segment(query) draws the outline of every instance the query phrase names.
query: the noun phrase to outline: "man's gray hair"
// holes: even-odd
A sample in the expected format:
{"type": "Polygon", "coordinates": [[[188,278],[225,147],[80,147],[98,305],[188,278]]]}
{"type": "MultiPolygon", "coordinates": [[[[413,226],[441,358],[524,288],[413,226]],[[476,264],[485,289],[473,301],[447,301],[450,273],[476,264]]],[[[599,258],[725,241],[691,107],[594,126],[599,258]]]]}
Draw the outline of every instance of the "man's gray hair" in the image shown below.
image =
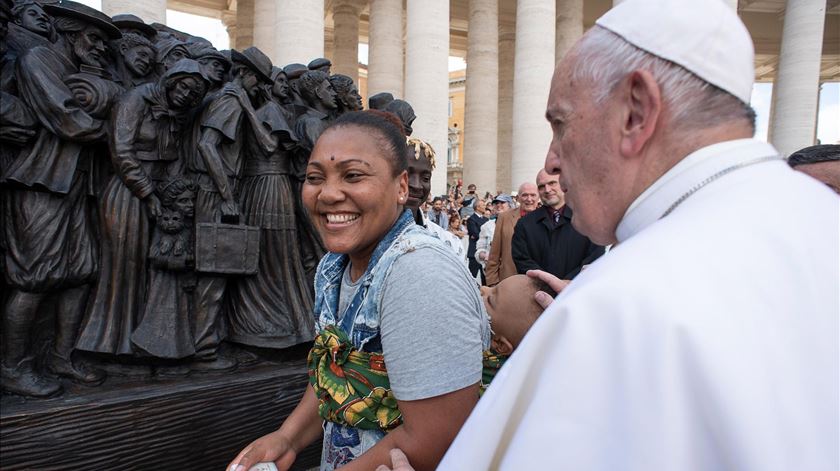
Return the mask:
{"type": "Polygon", "coordinates": [[[642,69],[651,73],[661,89],[662,101],[670,112],[675,125],[685,130],[701,129],[736,120],[747,120],[754,132],[755,126],[755,112],[750,106],[731,94],[703,80],[681,66],[640,49],[608,30],[596,25],[586,33],[575,47],[573,53],[575,58],[572,79],[577,82],[592,83],[595,90],[594,102],[601,104],[611,94],[620,81],[633,71],[642,69]]]}

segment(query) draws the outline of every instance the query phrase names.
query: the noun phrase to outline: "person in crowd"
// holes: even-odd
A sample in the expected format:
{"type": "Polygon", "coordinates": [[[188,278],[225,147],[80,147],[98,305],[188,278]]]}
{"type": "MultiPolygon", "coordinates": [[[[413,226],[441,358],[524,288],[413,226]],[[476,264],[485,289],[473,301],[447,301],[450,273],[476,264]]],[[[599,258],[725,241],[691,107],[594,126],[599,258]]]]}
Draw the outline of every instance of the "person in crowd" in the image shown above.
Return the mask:
{"type": "Polygon", "coordinates": [[[465,259],[466,253],[457,237],[442,227],[430,222],[425,213],[421,208],[421,202],[425,202],[429,196],[431,188],[431,176],[436,164],[434,151],[430,144],[417,138],[407,138],[406,142],[407,160],[407,168],[409,192],[405,206],[411,211],[414,216],[416,224],[423,226],[450,247],[459,259],[465,259]]]}
{"type": "Polygon", "coordinates": [[[492,200],[492,209],[487,221],[480,228],[479,237],[476,243],[476,251],[474,256],[475,260],[479,263],[484,271],[484,283],[486,286],[486,262],[491,249],[498,215],[510,209],[513,204],[512,196],[501,193],[492,200]]]}
{"type": "Polygon", "coordinates": [[[840,194],[840,145],[836,144],[832,145],[819,145],[807,147],[792,154],[788,159],[788,163],[791,167],[812,177],[824,183],[836,193],[840,194]]]}
{"type": "Polygon", "coordinates": [[[498,215],[494,234],[490,252],[487,257],[485,271],[487,285],[492,286],[504,279],[518,273],[512,257],[512,248],[511,244],[515,227],[520,218],[536,209],[538,201],[538,192],[535,183],[526,182],[520,185],[516,198],[519,204],[519,208],[513,208],[498,215]]]}
{"type": "Polygon", "coordinates": [[[475,184],[469,184],[467,188],[467,193],[461,197],[461,207],[459,211],[462,219],[467,220],[475,211],[475,206],[479,199],[476,192],[477,189],[475,184]]]}
{"type": "Polygon", "coordinates": [[[461,252],[465,254],[467,253],[469,240],[467,235],[466,228],[462,225],[460,216],[458,211],[450,210],[448,214],[448,226],[447,231],[451,234],[456,237],[461,246],[461,252]]]}
{"type": "Polygon", "coordinates": [[[595,244],[574,229],[571,223],[572,211],[565,203],[563,193],[560,187],[558,175],[550,175],[543,168],[537,175],[536,182],[542,207],[522,217],[516,224],[511,244],[513,261],[519,274],[524,274],[529,270],[543,270],[559,278],[570,280],[578,274],[583,266],[590,264],[604,253],[604,247],[595,244]]]}
{"type": "Polygon", "coordinates": [[[479,279],[483,286],[485,280],[483,266],[475,259],[476,248],[479,238],[482,225],[489,221],[485,214],[486,204],[484,200],[479,199],[476,201],[474,213],[466,219],[466,225],[468,240],[467,256],[470,272],[479,279]]]}
{"type": "Polygon", "coordinates": [[[443,197],[437,196],[432,199],[432,206],[427,215],[428,220],[442,228],[448,228],[448,213],[444,206],[445,198],[443,197]]]}
{"type": "Polygon", "coordinates": [[[323,434],[322,470],[370,470],[389,462],[389,449],[400,446],[420,469],[434,469],[478,398],[483,350],[489,347],[489,325],[477,287],[463,264],[438,240],[417,224],[405,205],[409,195],[405,137],[397,118],[386,112],[366,111],[344,114],[321,135],[308,163],[303,191],[304,202],[329,252],[319,264],[316,280],[315,318],[318,334],[308,360],[311,381],[298,406],[278,430],[254,441],[239,453],[227,469],[246,470],[259,461],[273,461],[282,470],[288,469],[298,452],[323,434]],[[346,352],[346,361],[334,362],[334,349],[346,352]]]}
{"type": "Polygon", "coordinates": [[[838,469],[838,431],[840,427],[838,334],[840,275],[836,261],[840,255],[840,198],[819,182],[791,169],[773,146],[754,138],[755,115],[749,104],[754,80],[754,42],[733,8],[717,0],[625,0],[601,17],[560,62],[552,80],[546,116],[554,131],[544,168],[559,177],[577,229],[598,244],[618,244],[573,280],[541,316],[489,389],[440,464],[438,470],[545,469],[547,461],[570,469],[611,470],[739,469],[743,470],[838,469]]]}

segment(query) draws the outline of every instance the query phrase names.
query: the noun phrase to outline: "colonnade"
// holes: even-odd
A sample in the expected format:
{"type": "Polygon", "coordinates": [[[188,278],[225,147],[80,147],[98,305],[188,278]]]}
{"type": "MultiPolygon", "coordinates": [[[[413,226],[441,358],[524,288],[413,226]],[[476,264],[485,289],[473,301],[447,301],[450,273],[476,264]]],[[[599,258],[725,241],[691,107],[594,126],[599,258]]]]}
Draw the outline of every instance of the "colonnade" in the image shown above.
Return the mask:
{"type": "MultiPolygon", "coordinates": [[[[583,33],[583,0],[516,0],[516,19],[499,18],[499,0],[469,0],[469,27],[467,41],[466,100],[463,161],[465,183],[474,183],[482,190],[513,190],[521,183],[532,179],[542,164],[551,137],[550,128],[543,118],[553,67],[583,33]]],[[[417,115],[414,135],[430,142],[440,156],[433,180],[433,194],[445,192],[448,119],[449,0],[406,0],[405,9],[401,0],[332,0],[327,2],[333,15],[334,33],[330,49],[334,71],[358,79],[358,46],[360,15],[368,8],[369,34],[368,95],[386,91],[413,104],[417,115]]],[[[819,72],[826,0],[787,0],[777,77],[774,89],[769,140],[785,155],[814,142],[818,102],[819,72]]],[[[239,49],[255,43],[277,64],[302,63],[324,55],[324,2],[309,0],[237,0],[236,13],[224,18],[239,49]]],[[[150,22],[166,22],[166,0],[103,0],[103,11],[108,14],[131,12],[150,22]]],[[[739,0],[722,0],[737,9],[739,0]]]]}

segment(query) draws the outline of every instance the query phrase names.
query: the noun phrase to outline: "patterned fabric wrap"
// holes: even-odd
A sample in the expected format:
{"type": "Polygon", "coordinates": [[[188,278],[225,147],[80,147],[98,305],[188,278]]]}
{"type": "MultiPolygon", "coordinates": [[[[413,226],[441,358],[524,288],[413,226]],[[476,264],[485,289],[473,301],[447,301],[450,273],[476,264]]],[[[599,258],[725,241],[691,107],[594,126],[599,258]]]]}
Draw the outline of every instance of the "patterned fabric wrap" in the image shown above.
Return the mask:
{"type": "Polygon", "coordinates": [[[329,325],[319,333],[309,354],[307,362],[310,382],[319,400],[319,415],[325,420],[362,429],[389,431],[402,423],[402,417],[395,398],[391,390],[382,354],[360,351],[354,348],[347,335],[334,325],[329,325]]]}
{"type": "Polygon", "coordinates": [[[483,351],[483,365],[481,382],[480,386],[479,395],[483,395],[490,384],[509,356],[498,353],[492,349],[483,351]]]}

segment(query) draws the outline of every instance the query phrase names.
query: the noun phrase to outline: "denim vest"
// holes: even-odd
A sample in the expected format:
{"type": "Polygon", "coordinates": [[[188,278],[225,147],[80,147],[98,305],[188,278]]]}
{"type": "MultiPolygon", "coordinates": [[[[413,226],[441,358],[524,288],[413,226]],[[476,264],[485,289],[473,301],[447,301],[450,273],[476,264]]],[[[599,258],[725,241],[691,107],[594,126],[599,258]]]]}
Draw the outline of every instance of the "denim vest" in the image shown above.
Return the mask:
{"type": "MultiPolygon", "coordinates": [[[[394,263],[400,256],[420,248],[430,248],[453,260],[453,269],[465,269],[450,249],[422,226],[416,225],[410,210],[405,210],[374,250],[368,265],[355,294],[343,314],[338,312],[339,294],[343,274],[349,260],[347,255],[332,253],[326,254],[319,263],[315,279],[315,289],[316,295],[314,309],[316,334],[330,324],[336,325],[347,334],[356,349],[368,352],[382,352],[380,332],[380,307],[387,278],[394,263]]],[[[330,471],[351,461],[376,444],[386,434],[378,430],[364,430],[325,421],[321,466],[321,471],[330,471]]]]}
{"type": "Polygon", "coordinates": [[[358,289],[348,305],[344,313],[338,313],[339,293],[343,274],[349,260],[347,255],[332,253],[326,254],[319,264],[315,279],[315,291],[316,295],[314,307],[316,334],[330,324],[336,325],[346,333],[357,350],[372,352],[382,352],[379,333],[380,309],[385,283],[394,262],[403,254],[422,248],[430,248],[450,258],[456,259],[450,249],[422,227],[415,224],[412,214],[409,210],[405,210],[374,250],[366,270],[363,275],[358,289]]]}

